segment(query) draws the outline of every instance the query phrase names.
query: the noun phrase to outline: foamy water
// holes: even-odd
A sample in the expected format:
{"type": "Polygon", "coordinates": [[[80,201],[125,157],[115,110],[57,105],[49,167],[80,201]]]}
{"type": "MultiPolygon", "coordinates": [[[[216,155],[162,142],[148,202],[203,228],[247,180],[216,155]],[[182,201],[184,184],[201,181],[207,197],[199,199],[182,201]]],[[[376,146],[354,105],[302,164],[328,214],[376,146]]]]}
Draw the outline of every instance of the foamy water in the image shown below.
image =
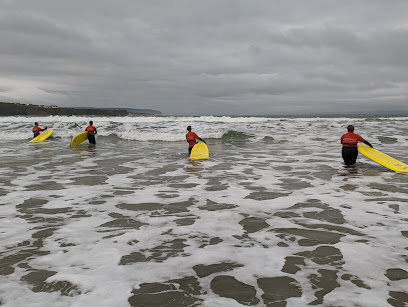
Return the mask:
{"type": "Polygon", "coordinates": [[[395,173],[360,155],[356,166],[348,169],[342,164],[340,138],[348,124],[354,124],[358,133],[376,148],[408,164],[408,118],[290,118],[232,117],[124,117],[120,118],[48,117],[0,117],[1,131],[0,210],[0,303],[4,306],[304,306],[402,306],[408,304],[408,174],[395,173]],[[188,158],[185,131],[187,124],[206,141],[210,150],[210,160],[192,161],[188,158]],[[98,130],[96,147],[85,143],[75,148],[68,147],[72,136],[84,129],[91,118],[98,130]],[[52,138],[37,144],[29,143],[34,120],[55,130],[52,138]]]}

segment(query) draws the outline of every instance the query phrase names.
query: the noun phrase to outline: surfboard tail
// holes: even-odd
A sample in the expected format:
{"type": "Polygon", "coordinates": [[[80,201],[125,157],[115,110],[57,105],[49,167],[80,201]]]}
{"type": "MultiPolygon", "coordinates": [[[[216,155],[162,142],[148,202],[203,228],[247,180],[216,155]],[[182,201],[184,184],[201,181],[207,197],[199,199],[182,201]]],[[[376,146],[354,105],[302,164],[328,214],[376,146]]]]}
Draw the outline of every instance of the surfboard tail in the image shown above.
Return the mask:
{"type": "Polygon", "coordinates": [[[408,165],[378,150],[366,145],[367,144],[358,143],[357,148],[358,146],[358,151],[363,155],[375,162],[385,167],[395,171],[397,172],[408,173],[408,165]]]}
{"type": "Polygon", "coordinates": [[[209,159],[209,150],[207,146],[204,142],[200,142],[195,145],[194,146],[191,152],[190,158],[193,159],[209,159]]]}

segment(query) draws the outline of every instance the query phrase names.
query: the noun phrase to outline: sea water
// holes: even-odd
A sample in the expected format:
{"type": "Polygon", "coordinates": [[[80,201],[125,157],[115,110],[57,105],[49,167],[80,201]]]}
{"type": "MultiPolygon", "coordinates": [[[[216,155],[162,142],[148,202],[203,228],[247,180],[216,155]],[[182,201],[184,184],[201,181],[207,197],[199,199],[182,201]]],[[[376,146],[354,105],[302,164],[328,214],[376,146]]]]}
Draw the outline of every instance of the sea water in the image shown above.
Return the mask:
{"type": "Polygon", "coordinates": [[[0,176],[0,303],[4,306],[348,306],[407,306],[408,299],[408,175],[389,170],[360,155],[355,166],[346,168],[342,163],[340,138],[349,123],[355,125],[356,132],[378,149],[408,164],[408,117],[309,117],[305,118],[229,117],[0,117],[1,163],[0,176]],[[186,128],[188,124],[207,143],[210,151],[210,160],[190,160],[187,155],[186,128]],[[73,148],[68,147],[72,136],[84,130],[91,119],[98,130],[96,147],[85,143],[73,148]],[[54,130],[53,136],[41,143],[28,143],[32,136],[31,129],[35,121],[54,130]]]}

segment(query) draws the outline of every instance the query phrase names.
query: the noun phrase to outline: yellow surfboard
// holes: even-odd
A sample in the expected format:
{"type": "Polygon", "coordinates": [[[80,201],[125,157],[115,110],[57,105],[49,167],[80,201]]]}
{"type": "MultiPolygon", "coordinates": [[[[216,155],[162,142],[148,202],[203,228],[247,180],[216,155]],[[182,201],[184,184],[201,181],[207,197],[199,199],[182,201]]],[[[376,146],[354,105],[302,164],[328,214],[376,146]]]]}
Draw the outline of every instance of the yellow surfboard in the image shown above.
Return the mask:
{"type": "Polygon", "coordinates": [[[77,134],[72,138],[70,146],[72,146],[70,147],[76,146],[80,144],[86,140],[87,140],[88,133],[87,131],[83,131],[83,132],[77,134]]]}
{"type": "Polygon", "coordinates": [[[31,140],[28,142],[35,143],[41,142],[45,140],[50,136],[53,134],[54,129],[49,129],[47,130],[31,140]]]}
{"type": "Polygon", "coordinates": [[[193,159],[208,159],[209,157],[209,151],[207,146],[204,142],[200,142],[195,145],[194,146],[191,152],[190,158],[193,159]]]}
{"type": "Polygon", "coordinates": [[[365,156],[381,165],[397,172],[399,172],[408,173],[408,165],[381,152],[368,146],[367,145],[362,143],[358,143],[358,151],[365,156]]]}

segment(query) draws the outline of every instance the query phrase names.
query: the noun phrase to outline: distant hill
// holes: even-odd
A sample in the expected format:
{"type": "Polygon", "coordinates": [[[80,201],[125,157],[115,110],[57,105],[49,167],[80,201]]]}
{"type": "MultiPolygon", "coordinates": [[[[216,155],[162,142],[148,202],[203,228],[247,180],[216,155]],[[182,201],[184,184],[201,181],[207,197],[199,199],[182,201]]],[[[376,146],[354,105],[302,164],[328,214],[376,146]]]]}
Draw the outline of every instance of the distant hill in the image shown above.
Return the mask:
{"type": "MultiPolygon", "coordinates": [[[[107,110],[112,110],[116,109],[125,110],[129,112],[130,113],[140,114],[155,115],[161,115],[163,114],[159,111],[150,109],[143,109],[125,108],[100,108],[98,109],[107,110]]],[[[74,107],[78,109],[82,109],[85,107],[74,107]]]]}
{"type": "Polygon", "coordinates": [[[161,115],[163,114],[159,111],[150,109],[141,109],[125,108],[120,108],[132,113],[138,113],[156,115],[161,115]]]}
{"type": "Polygon", "coordinates": [[[54,115],[67,116],[71,115],[106,116],[126,116],[130,115],[134,116],[155,115],[161,115],[161,112],[153,110],[137,109],[133,109],[119,108],[62,108],[55,106],[47,106],[27,104],[0,102],[0,116],[31,115],[45,116],[50,115],[54,115]]]}

